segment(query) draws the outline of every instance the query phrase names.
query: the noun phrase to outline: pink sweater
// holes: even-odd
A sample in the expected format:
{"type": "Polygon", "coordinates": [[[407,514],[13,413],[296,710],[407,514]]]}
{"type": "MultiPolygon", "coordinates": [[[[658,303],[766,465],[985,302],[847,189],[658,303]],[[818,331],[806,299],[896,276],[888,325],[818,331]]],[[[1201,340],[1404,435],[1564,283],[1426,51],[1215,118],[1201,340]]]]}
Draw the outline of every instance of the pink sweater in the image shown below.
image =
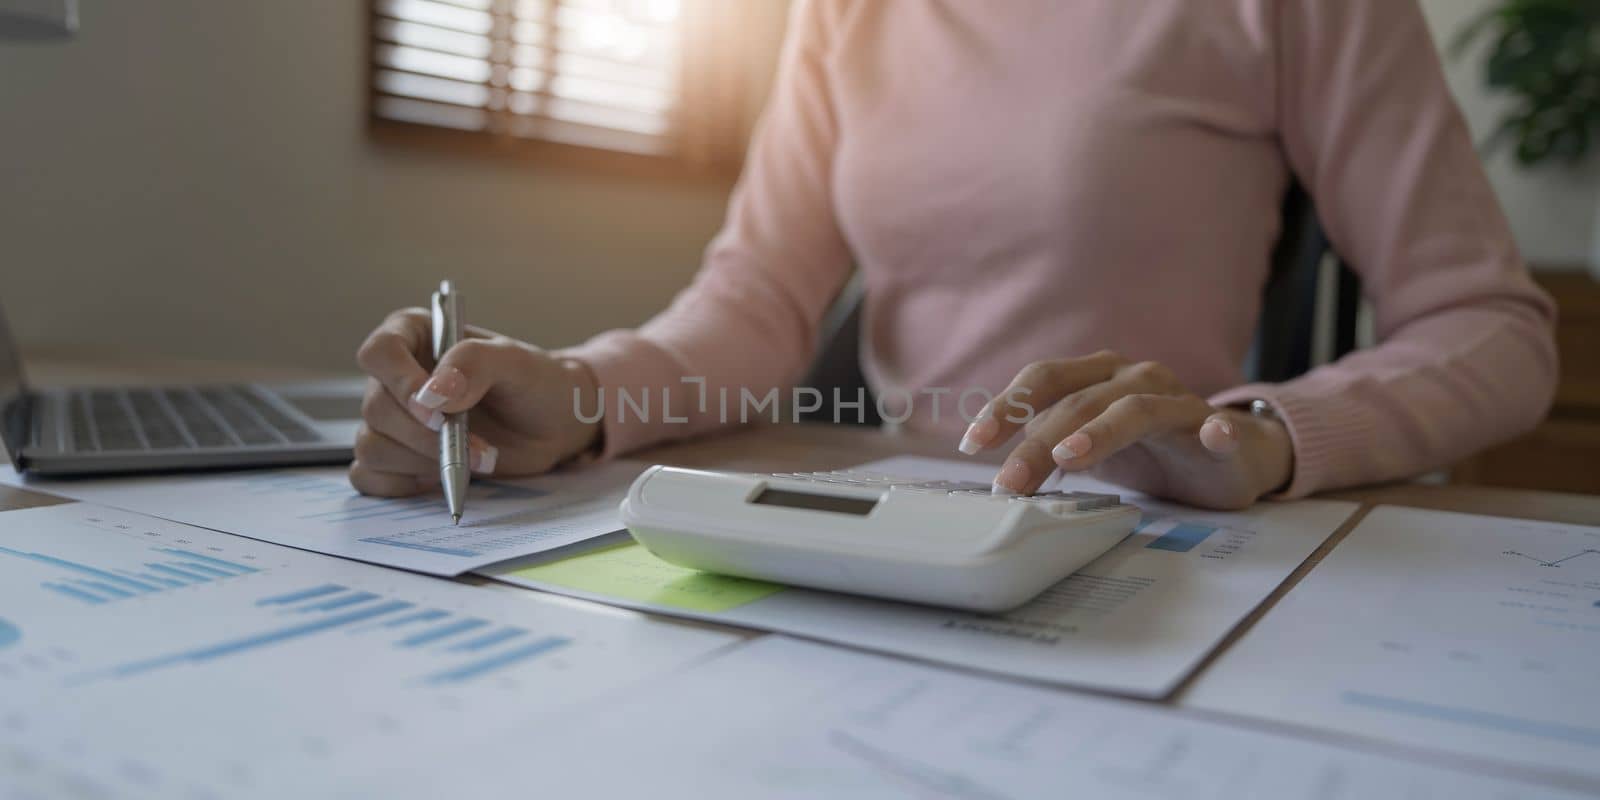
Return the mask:
{"type": "MultiPolygon", "coordinates": [[[[1000,389],[1028,362],[1107,349],[1168,365],[1194,390],[1220,405],[1258,397],[1274,402],[1295,443],[1293,495],[1417,474],[1529,429],[1548,409],[1556,373],[1551,301],[1530,281],[1445,81],[1415,0],[802,0],[795,9],[780,75],[722,231],[709,246],[701,273],[670,307],[637,330],[608,332],[573,350],[611,391],[673,388],[675,425],[652,408],[652,423],[618,419],[612,398],[604,434],[609,455],[718,425],[715,399],[700,414],[684,375],[760,393],[797,382],[811,362],[820,318],[857,264],[865,278],[864,367],[875,392],[904,393],[935,387],[1000,389]],[[1360,275],[1375,310],[1379,344],[1281,385],[1239,385],[1291,173],[1311,191],[1334,246],[1360,275]]],[[[948,433],[953,451],[964,423],[947,398],[937,427],[924,401],[907,425],[948,433]]]]}

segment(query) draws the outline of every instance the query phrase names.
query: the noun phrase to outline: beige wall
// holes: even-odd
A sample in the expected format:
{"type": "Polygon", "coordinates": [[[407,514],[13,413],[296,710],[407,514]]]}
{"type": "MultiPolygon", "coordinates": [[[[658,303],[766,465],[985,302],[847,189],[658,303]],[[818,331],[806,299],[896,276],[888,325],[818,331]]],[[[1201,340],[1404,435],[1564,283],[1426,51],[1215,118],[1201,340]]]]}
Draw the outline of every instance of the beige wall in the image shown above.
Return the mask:
{"type": "MultiPolygon", "coordinates": [[[[470,291],[472,320],[548,345],[570,344],[600,329],[641,322],[688,280],[724,209],[726,186],[643,181],[411,150],[380,150],[366,139],[362,117],[364,2],[307,0],[220,3],[213,0],[83,0],[82,34],[66,45],[0,45],[0,298],[29,351],[111,347],[150,354],[344,366],[363,333],[389,308],[420,302],[438,276],[452,275],[470,291]]],[[[1594,170],[1521,174],[1502,158],[1491,163],[1491,173],[1526,250],[1538,262],[1600,261],[1600,186],[1594,170]]],[[[1475,64],[1454,63],[1449,75],[1476,130],[1485,130],[1495,103],[1479,89],[1475,64]]],[[[1440,39],[1484,0],[1423,0],[1440,39]]]]}
{"type": "Polygon", "coordinates": [[[439,276],[454,276],[469,294],[471,319],[543,343],[568,344],[606,327],[638,324],[688,280],[722,215],[727,186],[623,179],[480,158],[376,148],[363,130],[365,3],[350,1],[83,0],[81,35],[66,45],[0,45],[0,299],[29,351],[111,346],[139,353],[345,366],[362,335],[390,308],[422,302],[439,276]]]}
{"type": "MultiPolygon", "coordinates": [[[[1600,157],[1592,157],[1580,168],[1554,163],[1527,170],[1516,165],[1508,148],[1489,156],[1485,165],[1528,261],[1548,267],[1580,267],[1587,263],[1600,276],[1600,157]]],[[[1488,43],[1487,38],[1461,58],[1445,57],[1446,76],[1475,135],[1480,142],[1494,129],[1498,116],[1512,101],[1502,95],[1490,95],[1483,86],[1482,54],[1488,43]]],[[[1464,24],[1493,4],[1493,0],[1421,0],[1439,47],[1447,50],[1464,24]]]]}

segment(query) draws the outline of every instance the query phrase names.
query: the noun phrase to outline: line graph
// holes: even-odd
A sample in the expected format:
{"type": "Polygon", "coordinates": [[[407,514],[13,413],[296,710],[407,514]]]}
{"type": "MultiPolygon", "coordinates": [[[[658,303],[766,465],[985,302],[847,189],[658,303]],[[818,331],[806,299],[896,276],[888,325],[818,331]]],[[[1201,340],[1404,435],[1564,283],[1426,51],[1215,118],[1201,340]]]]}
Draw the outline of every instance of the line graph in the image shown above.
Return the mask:
{"type": "Polygon", "coordinates": [[[1600,549],[1589,548],[1554,560],[1547,560],[1515,550],[1504,550],[1501,555],[1525,559],[1536,563],[1543,567],[1554,568],[1560,567],[1564,563],[1588,555],[1600,554],[1600,549]]]}

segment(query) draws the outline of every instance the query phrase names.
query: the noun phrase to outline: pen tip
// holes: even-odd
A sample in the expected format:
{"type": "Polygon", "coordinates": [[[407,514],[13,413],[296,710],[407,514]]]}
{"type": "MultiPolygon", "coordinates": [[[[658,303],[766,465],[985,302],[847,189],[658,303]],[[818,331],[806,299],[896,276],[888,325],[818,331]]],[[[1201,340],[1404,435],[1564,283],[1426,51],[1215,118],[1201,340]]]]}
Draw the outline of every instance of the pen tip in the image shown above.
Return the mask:
{"type": "Polygon", "coordinates": [[[452,514],[452,520],[454,525],[459,525],[461,517],[459,513],[455,514],[452,514]]]}

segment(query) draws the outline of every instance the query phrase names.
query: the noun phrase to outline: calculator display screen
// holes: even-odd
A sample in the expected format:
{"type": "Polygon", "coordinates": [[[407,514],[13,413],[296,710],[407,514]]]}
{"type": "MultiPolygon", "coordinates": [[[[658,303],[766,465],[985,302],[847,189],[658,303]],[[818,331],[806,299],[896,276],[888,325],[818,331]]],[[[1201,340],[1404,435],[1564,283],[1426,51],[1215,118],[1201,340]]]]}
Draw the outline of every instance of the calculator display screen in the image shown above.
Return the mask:
{"type": "Polygon", "coordinates": [[[767,488],[750,501],[755,504],[812,510],[861,516],[867,516],[876,505],[878,501],[864,499],[767,488]]]}

